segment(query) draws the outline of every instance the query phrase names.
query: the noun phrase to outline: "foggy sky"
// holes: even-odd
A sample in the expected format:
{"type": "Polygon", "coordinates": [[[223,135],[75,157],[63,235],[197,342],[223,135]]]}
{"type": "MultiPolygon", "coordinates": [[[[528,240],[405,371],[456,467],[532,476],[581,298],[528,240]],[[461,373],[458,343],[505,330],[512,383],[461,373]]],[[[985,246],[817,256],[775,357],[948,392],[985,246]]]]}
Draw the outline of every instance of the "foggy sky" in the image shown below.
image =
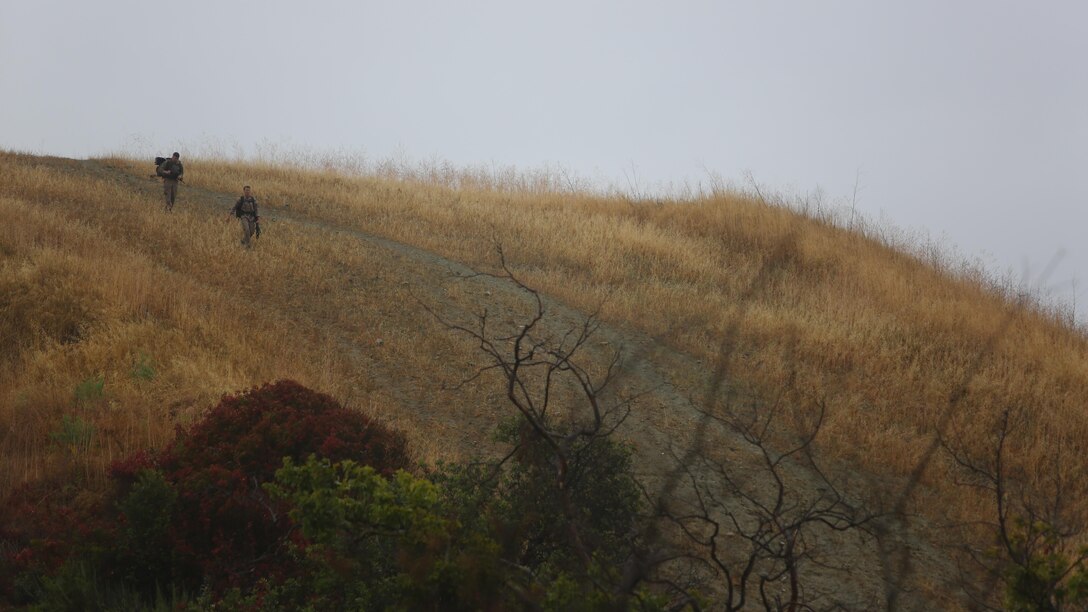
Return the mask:
{"type": "Polygon", "coordinates": [[[261,146],[361,152],[370,158],[442,159],[461,165],[561,166],[585,177],[644,192],[718,175],[743,185],[749,173],[760,185],[800,197],[822,189],[830,203],[850,204],[867,217],[929,235],[994,270],[1036,279],[1060,249],[1066,253],[1045,284],[1058,299],[1085,298],[1088,258],[1082,235],[1088,224],[1088,189],[1081,177],[1088,160],[1088,5],[1080,2],[945,1],[646,2],[399,1],[395,2],[182,0],[171,3],[116,0],[0,0],[0,148],[80,158],[114,151],[255,154],[261,146]]]}

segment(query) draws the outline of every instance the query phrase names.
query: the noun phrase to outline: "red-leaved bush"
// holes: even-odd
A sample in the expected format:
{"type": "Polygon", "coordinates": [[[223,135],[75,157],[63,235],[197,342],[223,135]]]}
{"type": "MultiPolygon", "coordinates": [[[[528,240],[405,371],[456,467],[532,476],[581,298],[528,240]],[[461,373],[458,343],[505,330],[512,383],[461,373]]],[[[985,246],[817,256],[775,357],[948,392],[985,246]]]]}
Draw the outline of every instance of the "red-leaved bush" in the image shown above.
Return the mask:
{"type": "Polygon", "coordinates": [[[294,381],[284,380],[223,399],[188,430],[179,428],[174,442],[155,457],[142,452],[111,466],[111,475],[119,486],[119,496],[127,495],[143,470],[157,469],[177,493],[166,536],[172,551],[173,581],[196,589],[206,583],[216,589],[235,586],[246,587],[259,577],[272,578],[287,571],[290,564],[285,545],[291,526],[284,507],[269,498],[261,485],[272,480],[286,456],[303,463],[311,453],[334,462],[349,459],[371,466],[385,475],[409,466],[410,460],[405,437],[355,410],[344,408],[330,396],[307,389],[294,381]]]}
{"type": "Polygon", "coordinates": [[[0,609],[6,609],[6,604],[18,605],[27,603],[17,584],[33,577],[53,574],[59,570],[71,553],[75,542],[85,542],[100,545],[111,536],[110,524],[94,507],[96,503],[85,501],[70,488],[65,488],[62,483],[51,481],[19,485],[0,501],[0,609]]]}

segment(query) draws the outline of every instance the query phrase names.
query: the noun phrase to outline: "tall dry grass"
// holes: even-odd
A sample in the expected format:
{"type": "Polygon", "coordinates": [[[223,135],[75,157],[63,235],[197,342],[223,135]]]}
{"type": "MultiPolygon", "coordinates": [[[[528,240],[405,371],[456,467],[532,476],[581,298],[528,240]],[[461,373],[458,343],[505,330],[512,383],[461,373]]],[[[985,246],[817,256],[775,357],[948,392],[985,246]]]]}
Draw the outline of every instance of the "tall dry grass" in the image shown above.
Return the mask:
{"type": "MultiPolygon", "coordinates": [[[[359,342],[372,342],[383,330],[368,299],[403,300],[405,296],[366,296],[336,281],[338,269],[362,269],[361,254],[329,240],[314,228],[286,226],[260,249],[249,253],[239,248],[237,222],[183,205],[170,215],[163,213],[158,186],[138,189],[75,162],[0,154],[0,411],[0,492],[24,482],[77,477],[92,485],[102,482],[108,462],[140,449],[161,447],[172,435],[175,425],[190,422],[222,395],[278,378],[291,378],[411,431],[415,425],[388,407],[402,404],[376,382],[382,378],[362,354],[345,351],[342,333],[352,333],[359,342]]],[[[396,329],[385,335],[382,351],[390,362],[404,362],[415,346],[427,347],[427,342],[398,342],[396,329]]],[[[434,455],[423,439],[417,446],[423,459],[434,455]]]]}
{"type": "MultiPolygon", "coordinates": [[[[490,181],[447,172],[404,178],[391,172],[358,176],[285,164],[189,159],[183,191],[233,194],[249,183],[266,208],[411,244],[479,269],[495,269],[494,242],[502,242],[512,269],[527,283],[582,310],[601,309],[603,319],[645,332],[767,393],[786,382],[826,400],[829,411],[822,438],[824,451],[875,474],[901,479],[919,463],[943,415],[951,416],[951,430],[981,449],[1003,409],[1027,409],[1013,454],[1025,474],[1046,473],[1058,441],[1072,457],[1088,444],[1088,420],[1082,403],[1088,389],[1088,342],[1052,313],[1015,302],[983,278],[944,271],[884,241],[747,194],[723,192],[654,202],[556,187],[558,180],[490,181]]],[[[400,419],[424,441],[431,423],[404,417],[405,398],[384,394],[378,363],[350,355],[326,329],[356,326],[357,335],[370,338],[406,296],[392,292],[375,295],[344,290],[340,268],[371,266],[371,260],[315,228],[292,224],[261,248],[256,262],[234,244],[234,228],[202,211],[183,208],[170,220],[126,183],[76,167],[5,154],[0,199],[0,281],[25,297],[1,305],[22,318],[4,332],[20,350],[4,359],[0,419],[7,427],[2,450],[6,485],[47,472],[72,454],[51,439],[65,415],[82,415],[107,435],[95,436],[82,469],[89,475],[121,450],[164,441],[175,419],[164,404],[184,419],[223,392],[284,375],[400,419]],[[104,399],[92,405],[76,400],[74,388],[97,375],[106,379],[104,399]],[[130,374],[142,355],[149,355],[157,374],[149,381],[130,374]],[[63,207],[78,207],[75,224],[63,207]],[[266,333],[251,333],[254,320],[266,333]]],[[[442,368],[450,352],[471,350],[438,339],[425,321],[414,332],[406,321],[382,362],[418,372],[442,368]]],[[[113,157],[96,162],[138,179],[148,172],[146,162],[113,157]]],[[[926,482],[946,495],[954,490],[936,464],[926,482]]],[[[377,273],[396,277],[395,267],[377,273]]],[[[1074,470],[1082,483],[1085,465],[1074,470]]]]}
{"type": "MultiPolygon", "coordinates": [[[[980,449],[991,443],[990,433],[1005,408],[1026,413],[1016,436],[1014,458],[1026,474],[1048,473],[1059,445],[1068,459],[1088,446],[1088,344],[1084,334],[1034,296],[1017,299],[1018,285],[1002,286],[975,268],[941,257],[930,243],[913,243],[872,225],[857,232],[755,195],[720,191],[688,198],[646,201],[558,188],[559,180],[540,180],[503,185],[448,173],[417,172],[408,182],[389,172],[358,176],[277,165],[208,160],[193,177],[209,189],[228,191],[252,183],[269,204],[415,245],[482,269],[494,265],[493,241],[502,242],[516,272],[531,285],[588,312],[602,302],[604,319],[641,329],[703,360],[710,368],[727,357],[730,375],[771,388],[787,380],[827,400],[830,410],[824,433],[825,447],[842,458],[889,477],[907,475],[923,458],[939,421],[949,418],[948,431],[980,449]]],[[[1067,486],[1082,489],[1087,465],[1066,460],[1073,472],[1067,486]]],[[[929,480],[938,485],[946,476],[935,467],[929,480]]]]}

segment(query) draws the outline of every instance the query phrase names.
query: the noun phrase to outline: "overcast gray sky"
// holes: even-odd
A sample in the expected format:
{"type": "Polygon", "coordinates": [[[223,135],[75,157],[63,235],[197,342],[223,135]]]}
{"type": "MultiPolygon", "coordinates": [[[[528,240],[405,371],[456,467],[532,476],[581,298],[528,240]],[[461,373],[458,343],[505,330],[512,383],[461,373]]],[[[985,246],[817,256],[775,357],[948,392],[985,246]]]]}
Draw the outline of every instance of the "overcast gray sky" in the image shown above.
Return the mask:
{"type": "Polygon", "coordinates": [[[1061,248],[1067,253],[1047,282],[1058,297],[1088,296],[1088,251],[1082,238],[1088,219],[1088,33],[1088,3],[965,0],[879,1],[494,1],[176,0],[170,3],[133,0],[0,0],[0,148],[79,157],[119,150],[198,153],[201,148],[255,154],[258,145],[365,153],[370,158],[444,159],[459,165],[559,165],[589,178],[642,189],[717,175],[742,183],[748,171],[761,185],[800,195],[822,188],[829,200],[849,201],[858,179],[857,209],[871,218],[926,233],[1001,271],[1040,273],[1061,248]]]}

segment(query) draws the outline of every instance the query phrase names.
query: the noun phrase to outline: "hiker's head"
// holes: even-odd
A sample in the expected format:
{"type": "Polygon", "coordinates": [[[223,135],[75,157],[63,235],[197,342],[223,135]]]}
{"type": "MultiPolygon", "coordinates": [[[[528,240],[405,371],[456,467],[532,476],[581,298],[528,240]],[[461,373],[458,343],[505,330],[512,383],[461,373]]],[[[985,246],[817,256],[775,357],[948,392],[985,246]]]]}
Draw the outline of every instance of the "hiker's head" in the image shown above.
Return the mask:
{"type": "Polygon", "coordinates": [[[174,152],[172,156],[173,159],[176,160],[180,159],[180,155],[178,152],[174,152]]]}
{"type": "Polygon", "coordinates": [[[247,185],[243,187],[244,195],[248,197],[249,196],[251,195],[251,186],[247,185]]]}

